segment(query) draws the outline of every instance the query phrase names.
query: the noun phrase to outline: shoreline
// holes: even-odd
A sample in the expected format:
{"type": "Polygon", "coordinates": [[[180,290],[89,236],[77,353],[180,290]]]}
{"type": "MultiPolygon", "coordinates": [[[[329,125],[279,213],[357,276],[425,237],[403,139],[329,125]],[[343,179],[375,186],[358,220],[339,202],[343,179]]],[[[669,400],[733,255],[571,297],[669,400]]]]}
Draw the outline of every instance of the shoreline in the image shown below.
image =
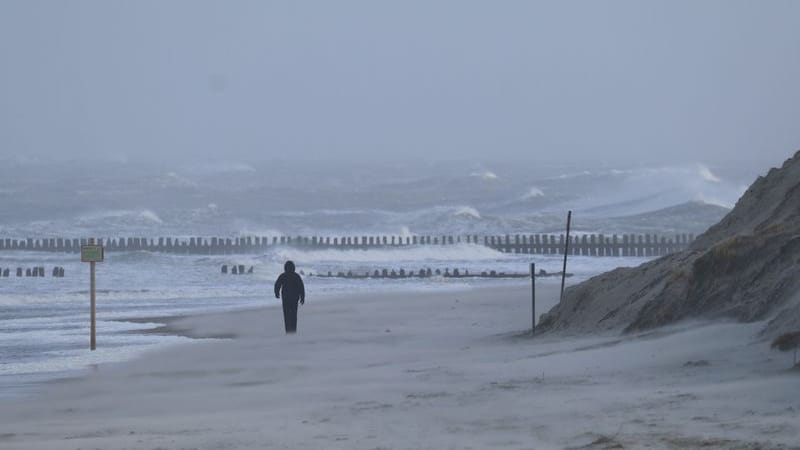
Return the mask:
{"type": "MultiPolygon", "coordinates": [[[[195,330],[190,328],[182,327],[178,325],[181,321],[198,316],[228,314],[234,311],[226,311],[222,312],[202,313],[193,313],[180,315],[136,317],[112,319],[112,321],[140,324],[159,324],[152,328],[131,330],[120,332],[126,334],[148,335],[171,336],[179,336],[195,340],[210,339],[234,339],[238,337],[235,333],[215,334],[204,333],[200,330],[195,330]]],[[[248,308],[249,311],[255,311],[261,308],[248,308]]]]}
{"type": "MultiPolygon", "coordinates": [[[[202,312],[191,312],[184,314],[141,316],[122,317],[108,320],[116,322],[123,322],[139,324],[159,324],[152,328],[124,331],[125,334],[135,334],[171,336],[177,336],[200,340],[205,339],[236,339],[242,335],[232,332],[221,333],[204,330],[201,324],[223,316],[242,314],[267,314],[274,309],[281,309],[280,301],[270,296],[269,300],[275,302],[262,306],[237,308],[224,311],[202,312]]],[[[490,296],[499,292],[514,294],[521,294],[523,290],[530,297],[530,284],[525,282],[514,281],[504,285],[486,286],[477,286],[461,285],[422,290],[410,289],[377,291],[373,293],[360,291],[347,295],[340,292],[326,293],[308,300],[307,304],[299,307],[300,314],[320,299],[325,303],[334,302],[357,302],[385,296],[389,297],[400,296],[437,296],[447,294],[469,293],[490,296]]],[[[537,294],[541,288],[550,297],[544,300],[537,295],[537,322],[544,309],[548,310],[555,304],[550,291],[556,286],[549,280],[537,284],[537,294]]]]}
{"type": "MultiPolygon", "coordinates": [[[[65,367],[54,370],[41,370],[4,374],[0,378],[0,398],[5,399],[29,398],[41,392],[43,387],[67,379],[81,378],[98,367],[125,364],[151,352],[156,352],[171,348],[177,345],[190,344],[194,341],[211,340],[228,340],[240,337],[236,332],[226,331],[209,331],[191,324],[195,321],[233,314],[271,314],[272,310],[280,311],[280,301],[265,295],[263,306],[241,306],[228,309],[207,311],[199,310],[193,311],[189,310],[178,314],[157,314],[131,315],[105,319],[108,323],[115,323],[133,325],[133,329],[105,332],[100,332],[99,337],[101,342],[97,352],[85,352],[82,348],[76,357],[70,357],[78,361],[65,364],[65,367]],[[103,343],[110,338],[123,336],[156,338],[160,340],[144,344],[124,345],[120,348],[127,350],[122,358],[114,349],[118,346],[109,347],[103,343]],[[173,338],[184,338],[189,341],[177,340],[173,338]]],[[[324,292],[313,296],[312,304],[334,302],[344,302],[354,299],[364,299],[372,296],[438,294],[449,292],[461,292],[477,290],[516,289],[527,284],[516,281],[512,281],[492,286],[459,284],[425,289],[417,289],[411,286],[400,289],[387,289],[372,293],[359,291],[351,295],[345,295],[341,292],[324,292]]]]}
{"type": "MultiPolygon", "coordinates": [[[[192,312],[185,314],[123,317],[109,320],[117,322],[125,322],[139,324],[159,324],[152,328],[125,331],[126,334],[147,334],[184,337],[197,340],[208,339],[235,339],[243,336],[234,332],[215,332],[203,326],[223,317],[233,317],[239,315],[268,314],[274,310],[281,310],[280,300],[274,299],[276,303],[263,306],[239,308],[225,311],[203,312],[192,312]]],[[[492,296],[496,295],[498,291],[504,294],[519,295],[526,293],[530,297],[530,284],[515,282],[506,285],[486,286],[471,286],[465,285],[436,289],[417,290],[413,289],[379,291],[371,293],[361,291],[348,295],[339,292],[323,294],[306,301],[306,305],[300,306],[299,313],[302,317],[303,311],[311,307],[315,301],[321,299],[323,303],[318,304],[357,302],[383,297],[400,297],[413,296],[436,297],[449,294],[466,294],[492,296]]],[[[549,309],[554,305],[551,292],[555,285],[547,282],[537,285],[537,294],[540,289],[550,298],[543,302],[537,295],[537,321],[543,307],[549,309]]]]}

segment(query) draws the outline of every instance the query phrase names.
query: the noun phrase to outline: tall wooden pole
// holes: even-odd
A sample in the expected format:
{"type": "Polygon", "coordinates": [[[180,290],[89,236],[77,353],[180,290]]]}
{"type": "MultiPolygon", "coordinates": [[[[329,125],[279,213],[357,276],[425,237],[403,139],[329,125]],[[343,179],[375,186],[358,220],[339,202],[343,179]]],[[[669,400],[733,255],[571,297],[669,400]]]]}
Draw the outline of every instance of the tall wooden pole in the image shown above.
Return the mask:
{"type": "Polygon", "coordinates": [[[536,271],[535,267],[535,263],[531,263],[530,268],[531,280],[532,292],[531,290],[532,308],[532,320],[531,335],[535,335],[536,315],[536,311],[535,288],[535,275],[536,271]]]}
{"type": "Polygon", "coordinates": [[[562,274],[561,287],[560,298],[559,302],[563,301],[563,298],[565,286],[565,281],[567,266],[567,260],[569,251],[570,235],[571,219],[572,211],[568,212],[565,244],[564,256],[562,274]]]}

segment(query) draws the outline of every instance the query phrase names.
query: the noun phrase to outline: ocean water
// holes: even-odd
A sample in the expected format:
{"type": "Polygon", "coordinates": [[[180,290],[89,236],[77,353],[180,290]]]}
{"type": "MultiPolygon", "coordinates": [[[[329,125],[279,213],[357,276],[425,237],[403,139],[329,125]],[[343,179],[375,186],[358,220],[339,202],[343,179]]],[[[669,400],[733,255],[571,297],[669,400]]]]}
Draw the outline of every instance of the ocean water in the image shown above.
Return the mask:
{"type": "MultiPolygon", "coordinates": [[[[562,232],[567,209],[573,209],[575,233],[698,233],[721,218],[749,184],[746,174],[694,164],[666,167],[597,168],[522,166],[515,164],[440,163],[396,164],[373,167],[353,165],[308,164],[299,172],[291,162],[252,164],[237,162],[196,163],[171,166],[121,162],[48,162],[9,158],[0,161],[0,238],[87,237],[140,237],[328,235],[333,236],[443,234],[488,234],[562,232]]],[[[436,248],[423,246],[364,250],[308,250],[275,246],[260,254],[212,256],[169,255],[144,252],[106,253],[106,261],[97,265],[98,351],[88,352],[89,268],[75,255],[0,250],[0,268],[11,268],[11,278],[0,278],[0,395],[23,395],[42,381],[90,369],[97,364],[126,360],[147,350],[188,340],[184,338],[137,333],[154,325],[124,321],[128,318],[165,316],[273,305],[279,311],[270,290],[286,259],[292,259],[305,274],[309,304],[352,292],[366,291],[451,289],[493,283],[523,283],[527,280],[431,279],[359,280],[316,278],[309,273],[350,272],[361,274],[381,269],[415,271],[422,268],[525,273],[531,261],[550,273],[561,270],[561,257],[503,254],[478,245],[463,244],[436,248]],[[222,264],[241,264],[254,269],[252,275],[235,276],[219,273],[222,264]],[[15,267],[45,266],[45,278],[15,277],[15,267]],[[53,266],[65,267],[65,278],[49,277],[53,266]]],[[[639,265],[644,258],[570,257],[569,270],[577,281],[619,266],[639,265]]]]}

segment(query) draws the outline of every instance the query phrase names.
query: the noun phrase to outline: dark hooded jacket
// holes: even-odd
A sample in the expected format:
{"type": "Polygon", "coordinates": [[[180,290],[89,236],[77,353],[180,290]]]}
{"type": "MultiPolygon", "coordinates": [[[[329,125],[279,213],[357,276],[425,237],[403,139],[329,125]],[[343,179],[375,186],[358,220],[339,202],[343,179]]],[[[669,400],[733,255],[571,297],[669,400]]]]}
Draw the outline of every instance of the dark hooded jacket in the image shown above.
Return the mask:
{"type": "Polygon", "coordinates": [[[284,272],[276,280],[274,287],[275,297],[281,297],[285,301],[304,301],[305,295],[304,284],[300,275],[295,272],[295,264],[291,261],[287,261],[284,266],[284,272]]]}

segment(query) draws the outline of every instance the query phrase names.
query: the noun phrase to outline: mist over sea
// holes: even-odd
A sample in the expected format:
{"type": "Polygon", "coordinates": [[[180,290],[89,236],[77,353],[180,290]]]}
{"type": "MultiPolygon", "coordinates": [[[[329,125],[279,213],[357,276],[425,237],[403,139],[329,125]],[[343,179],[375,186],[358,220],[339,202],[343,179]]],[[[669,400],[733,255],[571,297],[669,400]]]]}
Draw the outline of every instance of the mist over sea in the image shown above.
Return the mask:
{"type": "Polygon", "coordinates": [[[380,234],[435,234],[561,232],[567,209],[576,211],[575,225],[578,230],[612,233],[635,232],[669,233],[702,231],[710,215],[720,215],[716,208],[690,207],[672,220],[636,216],[693,201],[730,208],[752,181],[750,172],[732,168],[709,168],[700,164],[642,167],[582,167],[501,161],[493,163],[407,161],[403,163],[372,165],[347,162],[288,160],[257,164],[231,161],[193,162],[173,165],[120,162],[48,162],[9,158],[0,160],[0,236],[22,238],[34,236],[192,236],[380,234]]]}
{"type": "MultiPolygon", "coordinates": [[[[699,233],[720,219],[752,180],[746,170],[689,163],[671,166],[591,167],[527,164],[504,160],[493,163],[412,161],[374,165],[345,162],[287,160],[265,163],[231,161],[193,162],[171,165],[110,161],[54,162],[13,157],[0,160],[0,238],[92,237],[175,237],[420,235],[430,234],[473,235],[563,232],[566,210],[573,210],[575,233],[653,233],[658,234],[699,233]]],[[[490,271],[525,272],[530,262],[550,272],[560,271],[560,257],[504,254],[479,245],[462,244],[438,248],[422,246],[365,250],[304,250],[287,247],[270,248],[260,255],[171,255],[142,252],[108,253],[98,268],[98,352],[87,352],[88,306],[88,268],[73,254],[0,251],[0,268],[12,268],[12,278],[0,278],[0,386],[5,394],[16,395],[32,383],[104,362],[125,360],[142,351],[186,338],[135,333],[153,326],[119,319],[173,315],[271,305],[276,306],[270,287],[286,259],[293,259],[305,274],[345,271],[360,273],[382,269],[458,268],[472,272],[490,271]],[[15,267],[45,266],[47,278],[14,277],[15,267]],[[242,264],[255,270],[251,276],[221,275],[222,264],[242,264]],[[65,266],[66,278],[50,278],[52,266],[65,266]]],[[[380,280],[349,280],[306,277],[310,307],[323,295],[361,291],[441,289],[522,281],[432,279],[380,280]]],[[[576,281],[619,266],[637,265],[645,259],[573,257],[569,269],[576,281]]]]}

